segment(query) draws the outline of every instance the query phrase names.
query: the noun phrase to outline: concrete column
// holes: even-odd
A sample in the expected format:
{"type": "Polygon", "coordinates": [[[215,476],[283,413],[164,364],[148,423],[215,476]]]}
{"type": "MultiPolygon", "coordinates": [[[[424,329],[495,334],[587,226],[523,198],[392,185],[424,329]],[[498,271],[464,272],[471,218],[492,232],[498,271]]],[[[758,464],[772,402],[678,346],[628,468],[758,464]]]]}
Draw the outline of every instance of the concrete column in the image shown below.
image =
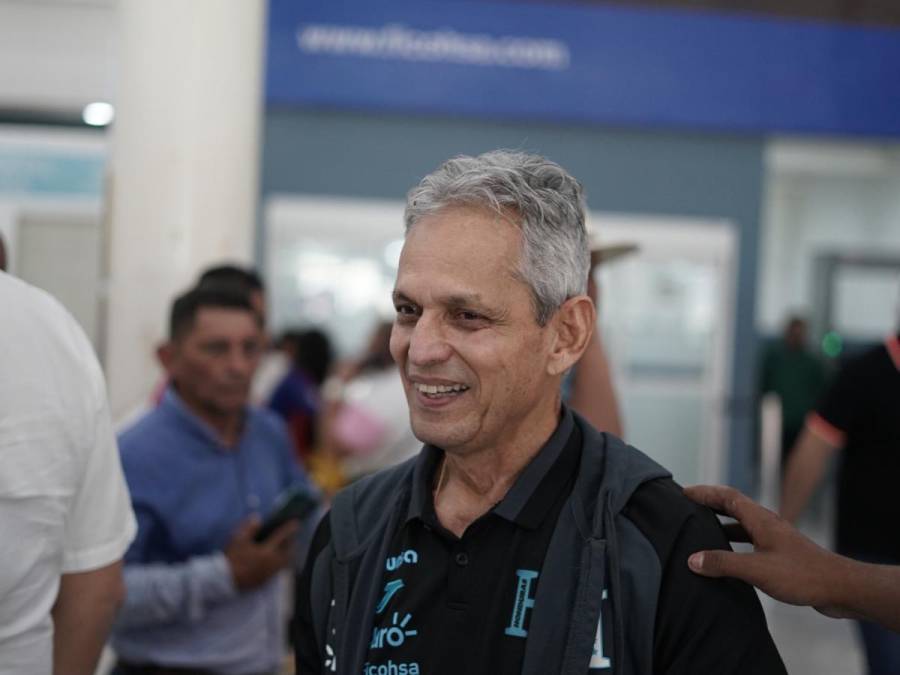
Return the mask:
{"type": "Polygon", "coordinates": [[[164,335],[169,304],[174,295],[188,287],[203,266],[219,261],[252,261],[257,199],[265,0],[226,2],[219,0],[119,0],[116,114],[112,136],[112,156],[107,209],[108,222],[106,339],[103,350],[114,416],[118,420],[144,402],[160,376],[153,352],[164,335]]]}

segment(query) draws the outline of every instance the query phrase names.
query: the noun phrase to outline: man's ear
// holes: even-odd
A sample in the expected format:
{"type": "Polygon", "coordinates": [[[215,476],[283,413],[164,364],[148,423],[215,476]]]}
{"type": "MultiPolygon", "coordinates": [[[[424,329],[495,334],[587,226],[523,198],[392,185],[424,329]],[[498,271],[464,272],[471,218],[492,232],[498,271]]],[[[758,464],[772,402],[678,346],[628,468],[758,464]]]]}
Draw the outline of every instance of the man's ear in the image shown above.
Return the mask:
{"type": "Polygon", "coordinates": [[[548,361],[548,372],[552,375],[557,375],[563,373],[575,364],[580,359],[586,348],[594,330],[596,318],[596,312],[593,302],[586,294],[568,299],[556,312],[550,320],[555,333],[553,346],[548,361]]]}
{"type": "Polygon", "coordinates": [[[156,350],[157,359],[163,369],[167,374],[171,374],[171,370],[175,359],[176,346],[170,341],[166,341],[158,346],[156,350]]]}

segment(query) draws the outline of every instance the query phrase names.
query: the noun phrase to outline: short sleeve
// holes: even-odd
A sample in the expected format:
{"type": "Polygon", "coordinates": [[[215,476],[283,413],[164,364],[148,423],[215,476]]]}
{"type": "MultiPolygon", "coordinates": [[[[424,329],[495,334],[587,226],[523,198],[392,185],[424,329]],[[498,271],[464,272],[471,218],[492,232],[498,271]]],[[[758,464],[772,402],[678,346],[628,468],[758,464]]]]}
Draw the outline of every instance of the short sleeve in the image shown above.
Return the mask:
{"type": "Polygon", "coordinates": [[[731,579],[709,579],[693,574],[686,565],[688,557],[699,550],[728,548],[727,541],[713,514],[697,514],[687,520],[677,538],[664,570],[663,584],[660,593],[655,645],[657,672],[669,675],[686,675],[700,673],[755,675],[787,674],[767,627],[765,617],[755,591],[745,583],[731,579]]]}
{"type": "Polygon", "coordinates": [[[93,386],[85,389],[96,394],[93,424],[86,427],[89,431],[84,440],[86,446],[83,450],[84,466],[81,482],[73,497],[69,514],[67,518],[62,568],[63,573],[82,572],[106,566],[122,558],[136,532],[136,524],[113,431],[103,380],[92,352],[89,359],[93,386]]]}
{"type": "Polygon", "coordinates": [[[699,673],[714,673],[718,675],[785,675],[786,671],[769,632],[758,597],[751,586],[735,579],[711,579],[693,574],[686,563],[690,555],[701,550],[730,548],[724,533],[712,512],[687,500],[679,486],[668,478],[645,483],[635,492],[624,513],[648,539],[659,556],[662,572],[654,636],[654,673],[661,675],[695,675],[699,673]]]}
{"type": "Polygon", "coordinates": [[[814,411],[807,419],[807,426],[824,439],[837,447],[842,446],[844,438],[852,429],[862,410],[866,406],[867,394],[865,379],[861,374],[860,361],[850,363],[840,371],[831,385],[819,401],[814,411]]]}

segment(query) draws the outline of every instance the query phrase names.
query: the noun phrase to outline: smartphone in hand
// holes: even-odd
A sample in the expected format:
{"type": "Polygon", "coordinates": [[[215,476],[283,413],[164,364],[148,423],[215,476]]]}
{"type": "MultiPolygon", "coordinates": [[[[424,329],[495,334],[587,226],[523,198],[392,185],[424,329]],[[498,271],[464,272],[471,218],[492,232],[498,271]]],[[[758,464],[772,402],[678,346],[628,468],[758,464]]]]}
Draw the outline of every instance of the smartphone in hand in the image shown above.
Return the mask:
{"type": "Polygon", "coordinates": [[[313,512],[319,504],[318,499],[305,487],[291,488],[277,499],[272,511],[260,527],[254,537],[255,542],[263,542],[275,531],[284,524],[291,520],[301,521],[313,512]]]}

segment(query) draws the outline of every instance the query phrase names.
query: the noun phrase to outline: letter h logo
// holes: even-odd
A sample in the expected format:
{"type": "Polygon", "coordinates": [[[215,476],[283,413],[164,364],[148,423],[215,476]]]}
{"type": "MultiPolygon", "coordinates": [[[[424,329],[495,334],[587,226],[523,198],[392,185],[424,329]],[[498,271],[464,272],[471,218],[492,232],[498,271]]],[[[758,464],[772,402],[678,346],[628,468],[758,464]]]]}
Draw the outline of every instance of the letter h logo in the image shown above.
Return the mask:
{"type": "Polygon", "coordinates": [[[533,581],[540,575],[537,571],[520,569],[515,572],[517,576],[515,600],[509,626],[504,631],[506,635],[522,638],[527,637],[527,632],[524,627],[527,611],[534,607],[534,599],[531,595],[531,588],[533,581]]]}

